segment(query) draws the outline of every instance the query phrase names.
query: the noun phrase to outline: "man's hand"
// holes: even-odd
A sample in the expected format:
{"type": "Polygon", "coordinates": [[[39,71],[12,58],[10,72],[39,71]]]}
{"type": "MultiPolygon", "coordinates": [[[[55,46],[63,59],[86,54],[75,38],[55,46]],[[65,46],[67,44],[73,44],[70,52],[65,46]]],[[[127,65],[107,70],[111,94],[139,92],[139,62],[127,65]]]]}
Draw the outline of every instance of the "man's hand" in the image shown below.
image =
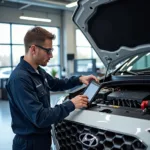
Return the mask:
{"type": "Polygon", "coordinates": [[[88,103],[88,97],[84,95],[79,95],[77,96],[72,99],[71,100],[75,106],[75,108],[80,108],[87,107],[88,103]]]}
{"type": "Polygon", "coordinates": [[[93,75],[90,75],[86,76],[82,76],[79,78],[80,82],[82,82],[84,84],[88,85],[89,84],[91,80],[96,80],[94,81],[99,82],[99,80],[93,75]]]}

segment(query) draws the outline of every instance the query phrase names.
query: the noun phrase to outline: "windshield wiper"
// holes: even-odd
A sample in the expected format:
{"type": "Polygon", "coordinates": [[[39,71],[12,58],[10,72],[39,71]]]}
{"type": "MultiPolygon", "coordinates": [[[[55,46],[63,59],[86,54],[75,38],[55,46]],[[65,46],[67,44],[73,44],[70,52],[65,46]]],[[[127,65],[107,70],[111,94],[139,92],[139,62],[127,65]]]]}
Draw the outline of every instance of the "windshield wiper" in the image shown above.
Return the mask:
{"type": "Polygon", "coordinates": [[[118,73],[121,73],[119,74],[123,73],[133,75],[138,75],[138,73],[130,71],[124,70],[126,71],[118,71],[118,73]]]}
{"type": "Polygon", "coordinates": [[[133,75],[150,75],[150,71],[147,71],[135,72],[124,70],[126,71],[121,71],[117,72],[120,73],[121,75],[121,73],[133,75]]]}
{"type": "Polygon", "coordinates": [[[150,71],[142,71],[137,73],[140,75],[150,75],[150,71]]]}

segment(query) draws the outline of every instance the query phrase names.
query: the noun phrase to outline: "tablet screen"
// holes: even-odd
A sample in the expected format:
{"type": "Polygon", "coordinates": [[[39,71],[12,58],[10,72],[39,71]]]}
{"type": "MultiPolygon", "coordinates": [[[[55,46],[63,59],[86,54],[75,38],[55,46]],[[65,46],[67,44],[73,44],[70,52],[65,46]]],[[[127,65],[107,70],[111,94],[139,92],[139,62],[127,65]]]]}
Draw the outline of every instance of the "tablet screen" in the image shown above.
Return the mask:
{"type": "Polygon", "coordinates": [[[83,95],[86,95],[88,97],[88,101],[91,102],[91,101],[94,97],[95,95],[98,91],[100,86],[98,83],[92,81],[84,92],[83,95]]]}

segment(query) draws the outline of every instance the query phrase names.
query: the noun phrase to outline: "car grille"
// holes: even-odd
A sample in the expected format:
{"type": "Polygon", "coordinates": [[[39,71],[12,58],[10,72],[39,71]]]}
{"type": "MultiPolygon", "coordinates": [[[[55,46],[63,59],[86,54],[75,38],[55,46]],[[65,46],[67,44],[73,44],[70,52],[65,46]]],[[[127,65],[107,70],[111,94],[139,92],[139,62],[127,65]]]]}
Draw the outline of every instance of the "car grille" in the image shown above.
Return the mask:
{"type": "Polygon", "coordinates": [[[65,120],[55,125],[56,137],[59,143],[60,149],[61,150],[146,150],[146,146],[138,139],[132,136],[121,134],[114,132],[112,132],[105,130],[89,127],[82,124],[78,124],[74,122],[70,122],[70,121],[65,120]],[[97,141],[93,141],[96,137],[97,141]]]}

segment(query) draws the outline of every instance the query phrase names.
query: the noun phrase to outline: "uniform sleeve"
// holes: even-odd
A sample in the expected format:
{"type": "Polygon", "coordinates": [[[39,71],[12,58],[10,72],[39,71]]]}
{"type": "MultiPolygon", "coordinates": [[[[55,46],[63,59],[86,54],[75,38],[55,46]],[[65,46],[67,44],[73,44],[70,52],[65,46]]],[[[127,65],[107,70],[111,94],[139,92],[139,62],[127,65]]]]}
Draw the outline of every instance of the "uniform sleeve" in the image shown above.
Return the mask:
{"type": "Polygon", "coordinates": [[[46,74],[46,77],[48,81],[48,83],[51,89],[51,91],[61,91],[70,89],[75,87],[76,86],[82,85],[82,84],[79,80],[80,76],[76,77],[78,76],[73,76],[68,79],[69,78],[62,79],[54,78],[48,74],[46,74]]]}
{"type": "Polygon", "coordinates": [[[16,106],[17,106],[21,113],[23,113],[25,117],[29,119],[34,125],[40,128],[50,127],[52,124],[56,123],[61,120],[62,120],[69,115],[69,113],[75,109],[75,108],[74,104],[70,101],[67,102],[57,106],[53,108],[44,108],[42,103],[39,100],[35,91],[34,90],[33,85],[31,80],[22,78],[23,77],[16,77],[14,80],[10,81],[10,82],[7,86],[8,94],[12,97],[15,102],[16,106]]]}

